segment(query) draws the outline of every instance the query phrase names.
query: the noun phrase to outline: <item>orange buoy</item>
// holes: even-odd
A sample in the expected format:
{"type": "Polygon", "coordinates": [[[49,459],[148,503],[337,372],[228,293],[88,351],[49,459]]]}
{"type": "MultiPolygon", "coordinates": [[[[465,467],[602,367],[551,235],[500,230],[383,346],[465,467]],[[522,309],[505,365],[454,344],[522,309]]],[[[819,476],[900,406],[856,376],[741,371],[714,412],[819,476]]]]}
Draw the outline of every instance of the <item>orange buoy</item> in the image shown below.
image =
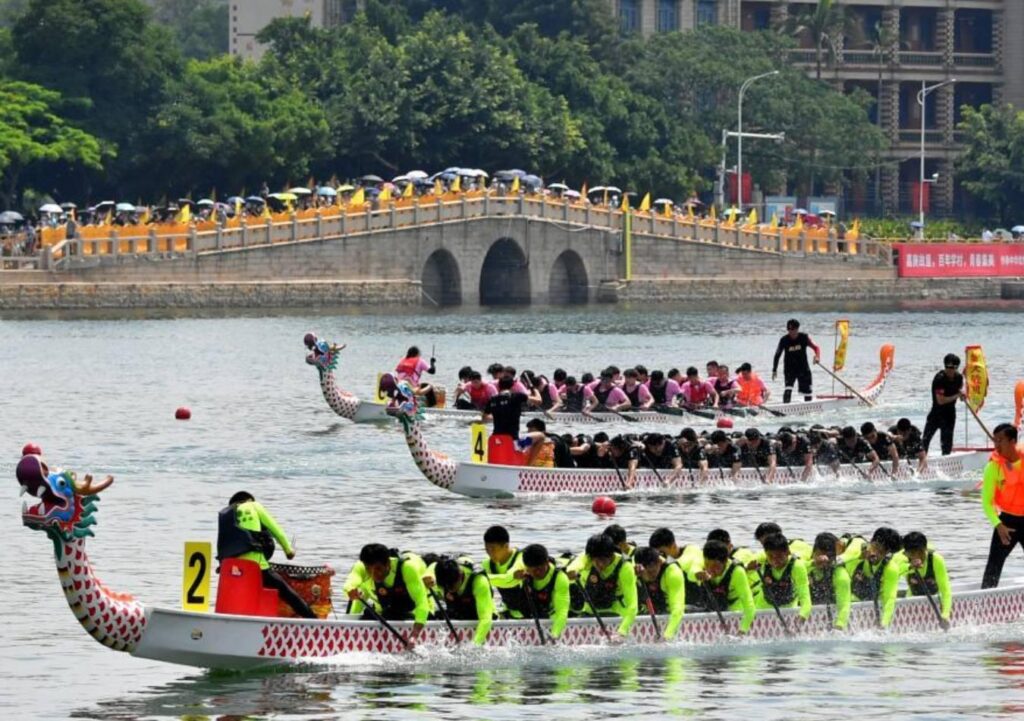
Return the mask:
{"type": "Polygon", "coordinates": [[[717,427],[721,429],[724,428],[730,429],[735,426],[731,418],[722,417],[717,420],[717,427]]]}
{"type": "Polygon", "coordinates": [[[592,512],[597,515],[602,516],[611,516],[615,514],[616,510],[616,503],[612,498],[605,496],[600,496],[595,498],[592,504],[592,512]]]}
{"type": "Polygon", "coordinates": [[[191,412],[189,408],[185,407],[178,407],[175,412],[175,418],[178,420],[189,420],[191,417],[191,412]]]}
{"type": "Polygon", "coordinates": [[[22,456],[29,455],[42,455],[42,450],[37,444],[29,442],[24,445],[22,451],[22,456]]]}

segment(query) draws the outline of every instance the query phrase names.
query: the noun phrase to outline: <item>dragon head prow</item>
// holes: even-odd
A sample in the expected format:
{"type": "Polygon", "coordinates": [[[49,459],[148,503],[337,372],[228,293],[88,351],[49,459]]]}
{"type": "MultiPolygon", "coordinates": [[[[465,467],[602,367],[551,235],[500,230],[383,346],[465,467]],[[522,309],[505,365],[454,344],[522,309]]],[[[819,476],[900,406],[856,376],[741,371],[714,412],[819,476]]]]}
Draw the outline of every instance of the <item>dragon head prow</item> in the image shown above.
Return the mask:
{"type": "Polygon", "coordinates": [[[322,373],[335,370],[339,353],[345,346],[337,346],[317,337],[314,333],[310,332],[304,335],[304,344],[310,352],[306,356],[306,362],[314,366],[322,373]]]}
{"type": "Polygon", "coordinates": [[[33,505],[23,504],[22,515],[23,525],[36,530],[43,530],[53,540],[57,554],[61,554],[62,544],[75,538],[93,535],[89,527],[97,523],[93,517],[98,494],[112,484],[114,478],[110,477],[96,483],[90,474],[79,480],[74,472],[58,469],[52,470],[41,456],[33,454],[23,455],[17,466],[16,475],[23,495],[27,494],[39,500],[33,505]]]}
{"type": "Polygon", "coordinates": [[[403,425],[407,429],[424,418],[424,414],[420,406],[414,390],[410,382],[403,380],[396,384],[393,393],[393,404],[389,409],[389,413],[396,416],[403,425]]]}

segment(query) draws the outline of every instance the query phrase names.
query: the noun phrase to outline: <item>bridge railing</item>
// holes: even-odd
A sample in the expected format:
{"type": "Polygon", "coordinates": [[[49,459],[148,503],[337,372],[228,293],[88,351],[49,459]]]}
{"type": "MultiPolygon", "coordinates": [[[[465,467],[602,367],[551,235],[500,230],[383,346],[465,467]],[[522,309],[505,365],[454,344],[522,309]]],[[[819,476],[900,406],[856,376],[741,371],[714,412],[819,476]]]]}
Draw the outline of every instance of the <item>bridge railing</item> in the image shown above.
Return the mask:
{"type": "MultiPolygon", "coordinates": [[[[63,239],[63,229],[45,229],[41,253],[17,264],[55,271],[93,262],[98,258],[167,256],[240,250],[252,247],[357,236],[477,218],[524,217],[560,222],[579,227],[604,228],[617,233],[624,232],[625,210],[538,195],[501,196],[477,191],[458,194],[393,200],[382,207],[363,206],[327,207],[261,217],[233,218],[222,224],[211,222],[110,227],[83,227],[74,239],[63,239]]],[[[740,224],[678,214],[667,215],[645,211],[629,211],[633,236],[654,236],[690,242],[694,241],[766,252],[859,256],[891,262],[890,244],[856,238],[838,239],[826,229],[775,228],[740,224]]]]}

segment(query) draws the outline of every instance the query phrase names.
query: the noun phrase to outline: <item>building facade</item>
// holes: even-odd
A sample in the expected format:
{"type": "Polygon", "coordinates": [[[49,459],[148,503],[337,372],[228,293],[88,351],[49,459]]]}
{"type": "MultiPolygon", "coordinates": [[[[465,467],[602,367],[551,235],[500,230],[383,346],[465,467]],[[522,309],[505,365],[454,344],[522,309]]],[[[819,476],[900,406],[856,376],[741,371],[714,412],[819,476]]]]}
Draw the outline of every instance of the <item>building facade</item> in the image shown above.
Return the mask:
{"type": "MultiPolygon", "coordinates": [[[[850,0],[839,3],[847,11],[850,34],[827,55],[822,78],[847,91],[859,86],[877,100],[870,116],[886,131],[890,144],[876,189],[874,179],[847,194],[847,207],[853,211],[917,211],[922,109],[916,98],[923,85],[957,80],[928,95],[925,111],[926,179],[938,172],[937,181],[928,184],[926,210],[939,214],[963,211],[970,201],[957,185],[954,170],[959,148],[956,127],[961,117],[961,107],[1007,102],[1024,109],[1024,0],[850,0]],[[883,47],[878,44],[879,28],[883,39],[890,41],[883,47]]],[[[789,17],[812,9],[815,3],[784,0],[609,0],[624,29],[645,34],[689,30],[704,24],[726,24],[746,30],[770,30],[784,25],[789,17]]],[[[792,53],[792,59],[815,74],[817,61],[812,37],[799,37],[799,48],[792,53]]]]}
{"type": "Polygon", "coordinates": [[[229,52],[233,55],[257,61],[266,49],[254,37],[274,19],[289,17],[309,17],[313,27],[329,27],[339,24],[353,15],[362,4],[363,0],[229,0],[229,52]]]}

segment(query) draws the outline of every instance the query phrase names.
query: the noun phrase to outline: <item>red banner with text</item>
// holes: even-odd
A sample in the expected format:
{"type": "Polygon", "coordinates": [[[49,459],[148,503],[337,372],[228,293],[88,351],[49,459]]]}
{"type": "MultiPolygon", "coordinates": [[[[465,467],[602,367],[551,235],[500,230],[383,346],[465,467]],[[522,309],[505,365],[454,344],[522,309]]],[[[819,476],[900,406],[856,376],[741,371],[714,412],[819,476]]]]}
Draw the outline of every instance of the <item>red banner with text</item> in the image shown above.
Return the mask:
{"type": "Polygon", "coordinates": [[[895,247],[899,255],[898,267],[899,277],[969,277],[1024,276],[1024,244],[964,243],[896,243],[895,247]]]}

